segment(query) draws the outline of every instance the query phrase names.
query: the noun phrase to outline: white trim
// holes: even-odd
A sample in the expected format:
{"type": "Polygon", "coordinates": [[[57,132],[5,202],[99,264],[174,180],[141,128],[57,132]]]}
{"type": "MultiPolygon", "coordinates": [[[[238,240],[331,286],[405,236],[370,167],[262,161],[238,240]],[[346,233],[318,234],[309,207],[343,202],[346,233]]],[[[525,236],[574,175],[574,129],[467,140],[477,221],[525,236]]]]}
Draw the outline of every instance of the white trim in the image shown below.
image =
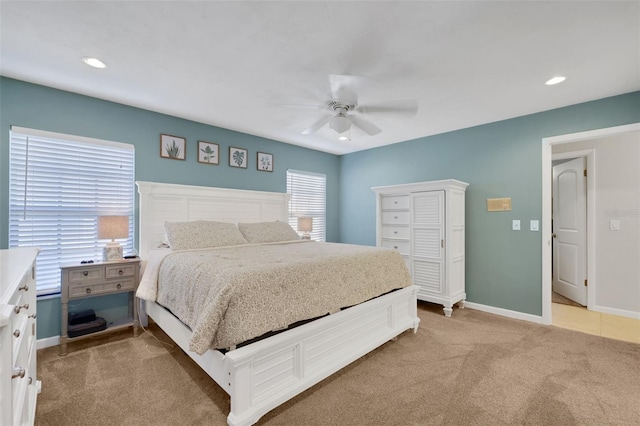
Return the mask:
{"type": "Polygon", "coordinates": [[[640,320],[640,312],[637,312],[619,309],[598,306],[597,305],[592,307],[590,305],[589,310],[596,312],[624,317],[640,320]]]}
{"type": "Polygon", "coordinates": [[[465,309],[468,308],[477,310],[497,315],[514,319],[526,321],[539,324],[544,324],[541,316],[534,315],[506,309],[496,307],[472,302],[466,301],[464,305],[465,309]]]}
{"type": "Polygon", "coordinates": [[[53,139],[63,141],[70,141],[110,146],[125,149],[133,150],[135,147],[133,144],[111,141],[79,136],[34,129],[27,128],[11,125],[11,132],[27,136],[39,137],[49,139],[53,139]]]}
{"type": "Polygon", "coordinates": [[[60,337],[58,334],[57,336],[53,336],[45,338],[39,339],[37,340],[36,344],[36,348],[37,350],[44,349],[49,347],[58,346],[60,343],[60,337]]]}
{"type": "MultiPolygon", "coordinates": [[[[542,143],[542,245],[542,324],[552,324],[551,299],[552,288],[551,277],[551,205],[552,177],[551,173],[552,153],[552,145],[581,141],[620,134],[635,131],[640,131],[640,122],[631,124],[576,133],[543,138],[542,143]]],[[[591,265],[595,263],[592,259],[588,258],[588,261],[591,265]]],[[[588,298],[593,299],[592,294],[588,293],[588,298]]],[[[587,273],[592,276],[592,272],[590,268],[587,273]]],[[[593,169],[592,164],[587,165],[593,169]]],[[[587,232],[592,232],[591,228],[587,232]]]]}

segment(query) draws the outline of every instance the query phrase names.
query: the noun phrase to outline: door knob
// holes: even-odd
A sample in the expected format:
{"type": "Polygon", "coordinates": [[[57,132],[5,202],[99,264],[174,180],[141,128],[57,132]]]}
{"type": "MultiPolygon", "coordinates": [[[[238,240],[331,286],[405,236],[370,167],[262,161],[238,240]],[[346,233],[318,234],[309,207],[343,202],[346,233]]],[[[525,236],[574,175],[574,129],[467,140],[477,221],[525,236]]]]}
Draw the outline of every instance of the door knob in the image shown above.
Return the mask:
{"type": "Polygon", "coordinates": [[[555,233],[553,233],[552,236],[552,238],[557,238],[557,234],[555,233]]]}

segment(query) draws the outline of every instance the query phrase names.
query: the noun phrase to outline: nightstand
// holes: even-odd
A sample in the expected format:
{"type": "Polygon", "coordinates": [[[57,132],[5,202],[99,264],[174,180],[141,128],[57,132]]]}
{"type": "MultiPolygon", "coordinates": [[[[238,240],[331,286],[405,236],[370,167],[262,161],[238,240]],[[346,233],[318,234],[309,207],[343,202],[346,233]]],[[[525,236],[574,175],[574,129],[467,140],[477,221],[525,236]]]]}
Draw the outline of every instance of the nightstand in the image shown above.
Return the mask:
{"type": "Polygon", "coordinates": [[[113,262],[99,262],[86,264],[64,265],[60,267],[61,271],[61,322],[60,355],[67,355],[67,343],[85,338],[92,337],[126,327],[132,326],[134,337],[138,336],[139,322],[137,304],[135,300],[135,293],[139,283],[140,259],[131,259],[113,262]],[[129,316],[108,325],[106,330],[95,332],[72,338],[68,336],[68,304],[69,300],[109,295],[124,292],[129,292],[129,316]]]}

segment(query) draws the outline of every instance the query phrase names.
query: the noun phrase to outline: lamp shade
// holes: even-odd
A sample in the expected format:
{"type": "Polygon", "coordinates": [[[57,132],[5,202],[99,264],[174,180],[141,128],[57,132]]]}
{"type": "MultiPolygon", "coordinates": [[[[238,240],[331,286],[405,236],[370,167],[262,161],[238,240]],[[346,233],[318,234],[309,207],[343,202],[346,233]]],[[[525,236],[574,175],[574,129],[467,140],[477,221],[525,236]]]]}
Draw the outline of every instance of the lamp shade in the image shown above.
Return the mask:
{"type": "Polygon", "coordinates": [[[304,232],[307,233],[312,231],[313,229],[313,218],[309,217],[299,217],[297,220],[297,225],[298,231],[304,232]]]}
{"type": "Polygon", "coordinates": [[[118,239],[127,238],[129,233],[129,216],[98,216],[98,239],[109,239],[113,240],[118,239]]]}

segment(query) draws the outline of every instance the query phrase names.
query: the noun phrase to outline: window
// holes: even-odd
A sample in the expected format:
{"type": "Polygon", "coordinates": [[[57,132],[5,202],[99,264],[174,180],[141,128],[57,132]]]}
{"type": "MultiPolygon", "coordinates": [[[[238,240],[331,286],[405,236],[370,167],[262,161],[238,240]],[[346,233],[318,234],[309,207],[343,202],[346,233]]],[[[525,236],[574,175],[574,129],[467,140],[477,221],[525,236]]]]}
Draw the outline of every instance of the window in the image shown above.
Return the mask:
{"type": "Polygon", "coordinates": [[[41,251],[37,259],[37,295],[51,294],[60,292],[60,264],[77,263],[83,260],[102,260],[102,249],[107,241],[97,241],[97,217],[104,215],[129,215],[129,235],[126,242],[122,241],[124,254],[131,253],[133,249],[134,185],[134,145],[97,140],[16,127],[12,125],[10,139],[9,239],[9,247],[37,246],[41,251]]]}
{"type": "Polygon", "coordinates": [[[313,229],[310,235],[312,240],[326,242],[326,175],[293,170],[287,170],[287,193],[290,194],[289,213],[289,224],[295,229],[297,229],[297,217],[313,217],[313,229]]]}

